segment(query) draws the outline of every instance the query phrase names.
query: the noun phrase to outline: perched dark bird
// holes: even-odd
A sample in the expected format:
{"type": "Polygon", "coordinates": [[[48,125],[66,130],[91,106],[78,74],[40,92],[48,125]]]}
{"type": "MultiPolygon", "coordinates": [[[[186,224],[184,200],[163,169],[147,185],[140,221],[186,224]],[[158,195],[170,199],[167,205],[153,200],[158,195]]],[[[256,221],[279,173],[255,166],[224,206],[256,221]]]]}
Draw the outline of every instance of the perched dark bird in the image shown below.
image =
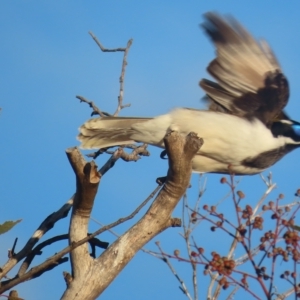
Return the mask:
{"type": "Polygon", "coordinates": [[[231,172],[242,175],[258,173],[271,166],[289,152],[300,146],[300,123],[291,120],[283,111],[288,101],[289,95],[289,86],[276,58],[266,42],[257,42],[235,19],[228,17],[224,18],[217,14],[212,12],[205,14],[205,21],[202,26],[216,47],[216,57],[209,65],[207,69],[216,82],[205,79],[200,80],[200,85],[206,93],[206,98],[210,104],[208,110],[200,110],[184,108],[178,108],[167,114],[153,118],[109,117],[91,119],[81,126],[78,138],[83,149],[100,148],[137,142],[143,142],[160,147],[164,147],[163,139],[168,129],[175,130],[185,135],[190,132],[194,132],[204,139],[204,144],[193,160],[193,171],[198,172],[227,173],[231,172]]]}

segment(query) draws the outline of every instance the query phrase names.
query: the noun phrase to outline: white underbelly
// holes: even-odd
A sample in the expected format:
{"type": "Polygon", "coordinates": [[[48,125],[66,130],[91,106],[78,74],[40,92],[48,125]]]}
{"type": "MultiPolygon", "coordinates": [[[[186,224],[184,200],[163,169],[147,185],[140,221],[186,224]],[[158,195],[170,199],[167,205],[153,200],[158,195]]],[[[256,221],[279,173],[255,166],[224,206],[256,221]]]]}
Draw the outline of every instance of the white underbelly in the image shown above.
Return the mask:
{"type": "Polygon", "coordinates": [[[242,161],[250,157],[255,157],[264,152],[283,146],[285,142],[284,138],[274,138],[270,130],[262,123],[258,120],[249,121],[232,115],[207,111],[199,111],[178,109],[171,113],[173,125],[175,124],[179,131],[185,134],[193,131],[197,133],[199,137],[203,138],[204,143],[199,152],[202,155],[217,161],[228,165],[239,166],[242,161]]]}
{"type": "Polygon", "coordinates": [[[241,173],[252,174],[260,172],[262,170],[243,166],[242,161],[249,158],[255,157],[264,152],[283,146],[285,142],[283,138],[274,138],[270,130],[262,123],[258,120],[249,121],[235,116],[217,112],[185,109],[174,109],[168,114],[157,117],[146,122],[135,125],[134,128],[138,130],[133,136],[134,139],[147,143],[159,146],[163,146],[163,139],[168,129],[176,130],[185,135],[191,132],[195,132],[199,137],[203,138],[204,143],[194,161],[195,171],[202,172],[227,172],[222,170],[226,170],[230,164],[235,173],[241,173]]]}
{"type": "Polygon", "coordinates": [[[246,175],[251,175],[259,173],[263,171],[262,169],[245,166],[240,163],[232,164],[228,164],[212,159],[211,158],[199,155],[196,155],[193,160],[192,166],[193,168],[193,172],[200,173],[232,173],[237,175],[241,174],[246,175]]]}

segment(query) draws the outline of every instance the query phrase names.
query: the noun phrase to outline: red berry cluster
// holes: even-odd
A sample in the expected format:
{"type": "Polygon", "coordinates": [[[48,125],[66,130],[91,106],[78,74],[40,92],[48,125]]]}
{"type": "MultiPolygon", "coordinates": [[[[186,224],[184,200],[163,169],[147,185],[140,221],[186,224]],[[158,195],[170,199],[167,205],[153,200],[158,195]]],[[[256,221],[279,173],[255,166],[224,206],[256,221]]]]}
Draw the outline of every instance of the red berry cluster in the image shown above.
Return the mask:
{"type": "Polygon", "coordinates": [[[212,260],[208,263],[207,268],[214,272],[216,271],[217,272],[220,274],[225,275],[231,275],[231,274],[235,267],[236,266],[235,261],[226,257],[221,257],[218,253],[214,252],[212,252],[212,260]]]}

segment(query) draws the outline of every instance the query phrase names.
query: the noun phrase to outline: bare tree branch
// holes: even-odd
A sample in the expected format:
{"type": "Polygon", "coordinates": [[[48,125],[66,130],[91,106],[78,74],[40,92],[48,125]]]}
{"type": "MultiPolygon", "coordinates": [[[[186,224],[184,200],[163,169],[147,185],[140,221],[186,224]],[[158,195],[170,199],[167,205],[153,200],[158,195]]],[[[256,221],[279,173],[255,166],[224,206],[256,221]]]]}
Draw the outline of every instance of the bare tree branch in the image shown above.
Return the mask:
{"type": "Polygon", "coordinates": [[[104,47],[100,42],[96,36],[90,31],[89,32],[89,33],[93,39],[99,47],[100,48],[102,52],[123,52],[127,49],[125,48],[119,48],[109,49],[104,47]]]}
{"type": "MultiPolygon", "coordinates": [[[[0,287],[0,293],[4,292],[10,289],[20,283],[35,277],[35,274],[39,274],[44,270],[49,270],[53,265],[57,265],[57,261],[58,261],[66,254],[87,242],[88,242],[96,236],[128,220],[133,218],[155,195],[162,186],[157,186],[151,194],[134,210],[131,214],[126,217],[123,217],[114,222],[99,229],[78,242],[74,242],[70,245],[51,257],[41,264],[33,268],[23,275],[19,277],[14,278],[11,280],[5,282],[1,282],[2,284],[0,287]]],[[[169,224],[171,227],[172,225],[177,226],[178,220],[175,223],[171,222],[169,224]]]]}
{"type": "Polygon", "coordinates": [[[2,278],[20,261],[29,254],[36,243],[42,238],[45,233],[54,227],[55,223],[61,219],[66,217],[73,204],[73,197],[68,200],[66,204],[65,204],[57,211],[49,215],[41,224],[32,236],[28,241],[21,251],[11,256],[4,266],[0,268],[0,278],[2,278]]]}
{"type": "MultiPolygon", "coordinates": [[[[160,258],[159,256],[159,258],[165,262],[175,277],[179,282],[181,286],[180,287],[180,288],[185,295],[186,295],[189,300],[193,300],[184,282],[177,273],[173,266],[172,265],[167,257],[163,255],[163,251],[161,247],[159,242],[156,242],[156,244],[160,251],[162,255],[160,258]]],[[[150,254],[151,255],[153,255],[153,253],[143,250],[146,252],[150,254]]],[[[156,254],[155,256],[158,257],[156,254]]]]}
{"type": "Polygon", "coordinates": [[[124,52],[123,60],[122,64],[121,75],[119,80],[120,82],[120,90],[118,98],[118,105],[117,109],[113,115],[117,117],[121,109],[128,107],[130,107],[131,104],[129,104],[123,105],[124,87],[124,83],[125,69],[127,65],[127,57],[130,46],[132,45],[133,39],[130,39],[127,44],[126,48],[124,52]]]}
{"type": "MultiPolygon", "coordinates": [[[[94,34],[90,31],[89,33],[101,50],[103,52],[124,52],[121,71],[120,78],[119,77],[120,86],[118,98],[118,105],[116,110],[113,116],[118,116],[119,112],[123,109],[127,107],[130,107],[131,104],[127,104],[123,105],[124,89],[124,80],[127,63],[127,59],[128,53],[133,41],[133,39],[131,39],[127,42],[127,46],[124,48],[117,48],[111,49],[105,48],[94,34]]],[[[92,116],[97,114],[101,116],[101,117],[110,116],[110,114],[101,111],[93,102],[86,99],[85,97],[81,96],[76,96],[80,101],[89,104],[89,106],[93,109],[92,116]]]]}
{"type": "MultiPolygon", "coordinates": [[[[77,148],[70,148],[65,151],[76,176],[76,190],[69,231],[69,239],[70,245],[87,237],[89,220],[95,197],[97,192],[101,177],[101,174],[97,171],[97,167],[94,161],[88,162],[85,161],[82,155],[77,148]]],[[[78,247],[71,252],[70,255],[72,270],[72,277],[78,277],[82,269],[89,266],[93,261],[89,254],[87,243],[82,245],[83,246],[78,247]]]]}
{"type": "MultiPolygon", "coordinates": [[[[42,249],[56,242],[64,240],[68,240],[69,236],[69,234],[63,234],[51,238],[37,245],[30,253],[25,259],[22,263],[18,273],[17,276],[22,276],[26,271],[29,267],[36,255],[41,255],[42,253],[42,249]]],[[[92,238],[88,241],[92,249],[92,252],[94,252],[96,247],[99,247],[105,249],[109,246],[107,242],[100,241],[100,240],[96,238],[92,238]]],[[[91,255],[94,257],[96,256],[91,255]]]]}
{"type": "Polygon", "coordinates": [[[65,235],[60,235],[49,239],[43,242],[38,245],[30,252],[22,263],[18,273],[17,276],[22,276],[26,271],[29,267],[33,260],[36,255],[41,255],[42,253],[41,249],[42,250],[45,247],[50,245],[55,242],[68,239],[68,234],[63,234],[65,235]]]}
{"type": "Polygon", "coordinates": [[[192,168],[192,158],[197,153],[203,142],[193,134],[188,135],[185,139],[179,134],[175,132],[168,133],[164,140],[169,159],[169,169],[166,183],[161,190],[159,194],[147,212],[138,222],[119,238],[96,260],[86,262],[84,269],[81,269],[81,273],[74,276],[73,280],[61,299],[68,299],[76,297],[83,299],[94,299],[102,293],[133,257],[139,249],[155,236],[174,224],[178,225],[178,219],[174,222],[170,215],[182,196],[189,184],[192,168]]]}
{"type": "MultiPolygon", "coordinates": [[[[120,158],[127,162],[132,161],[136,161],[142,157],[140,156],[150,156],[150,152],[147,150],[148,144],[137,145],[133,144],[128,144],[126,145],[122,145],[120,148],[122,149],[118,149],[119,153],[119,158],[120,158]],[[131,153],[127,153],[124,149],[126,148],[133,149],[131,153]]],[[[95,159],[100,155],[104,153],[115,155],[116,155],[116,149],[115,151],[109,150],[107,149],[114,148],[117,146],[113,146],[111,147],[101,148],[95,152],[87,154],[86,156],[95,159]]]]}
{"type": "Polygon", "coordinates": [[[102,167],[99,171],[102,176],[110,169],[113,167],[116,162],[121,156],[123,151],[122,148],[118,148],[108,160],[102,167]]]}
{"type": "Polygon", "coordinates": [[[75,97],[81,101],[79,102],[83,102],[88,104],[93,110],[91,114],[91,116],[96,115],[100,115],[102,117],[111,116],[110,114],[106,112],[102,112],[94,103],[93,101],[90,101],[85,98],[85,97],[78,95],[75,97]]]}

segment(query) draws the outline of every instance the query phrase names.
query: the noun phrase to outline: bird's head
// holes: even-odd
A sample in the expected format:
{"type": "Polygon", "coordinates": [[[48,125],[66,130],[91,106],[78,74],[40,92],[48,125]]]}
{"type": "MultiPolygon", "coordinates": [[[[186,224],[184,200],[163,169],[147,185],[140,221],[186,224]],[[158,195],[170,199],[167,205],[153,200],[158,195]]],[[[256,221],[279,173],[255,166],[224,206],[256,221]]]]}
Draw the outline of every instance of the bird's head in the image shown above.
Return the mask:
{"type": "Polygon", "coordinates": [[[296,121],[292,120],[283,119],[281,120],[277,120],[272,124],[271,129],[273,136],[278,137],[282,136],[286,138],[286,144],[298,146],[300,146],[300,123],[296,121]]]}

